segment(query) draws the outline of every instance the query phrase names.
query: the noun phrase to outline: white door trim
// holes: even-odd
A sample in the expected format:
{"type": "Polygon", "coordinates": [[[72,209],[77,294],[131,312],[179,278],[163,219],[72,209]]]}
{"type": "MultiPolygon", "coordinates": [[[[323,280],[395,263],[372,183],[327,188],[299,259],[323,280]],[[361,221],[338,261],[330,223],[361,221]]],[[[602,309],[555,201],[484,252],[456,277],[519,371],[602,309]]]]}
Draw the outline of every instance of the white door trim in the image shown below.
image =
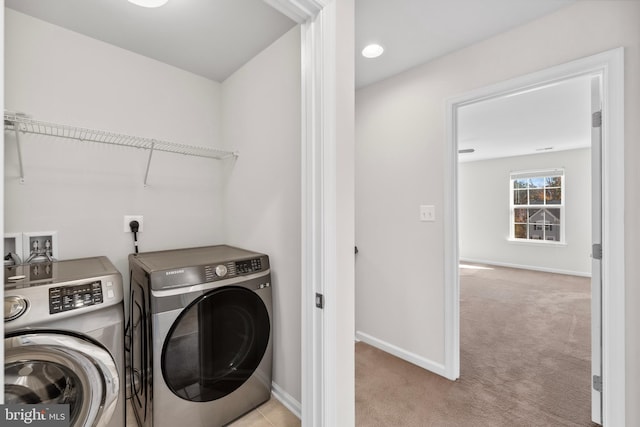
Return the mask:
{"type": "Polygon", "coordinates": [[[322,10],[302,27],[303,49],[303,106],[302,193],[303,207],[302,253],[303,257],[302,324],[302,426],[307,427],[338,426],[338,407],[339,385],[337,371],[337,317],[336,290],[338,262],[336,248],[337,235],[336,138],[336,1],[330,1],[325,4],[322,10]],[[316,308],[318,294],[322,294],[324,309],[316,308]]]}
{"type": "Polygon", "coordinates": [[[337,366],[336,303],[329,304],[322,310],[315,307],[316,293],[323,294],[325,301],[334,301],[337,272],[336,239],[336,133],[335,129],[336,99],[336,45],[335,41],[336,25],[335,0],[263,0],[301,25],[302,118],[302,162],[301,166],[302,220],[302,299],[301,303],[302,343],[302,426],[337,426],[337,366]]]}
{"type": "Polygon", "coordinates": [[[450,99],[446,104],[447,136],[446,164],[449,172],[445,178],[445,243],[445,369],[447,378],[456,379],[460,374],[459,312],[458,237],[458,185],[457,124],[456,111],[461,106],[581,75],[601,73],[603,77],[603,125],[602,178],[603,198],[602,223],[603,227],[602,292],[602,322],[603,344],[602,356],[603,402],[603,426],[625,426],[625,315],[624,236],[624,48],[617,48],[493,85],[481,88],[450,99]]]}
{"type": "MultiPolygon", "coordinates": [[[[590,78],[591,112],[591,201],[592,208],[591,229],[591,245],[602,245],[602,127],[594,123],[594,114],[602,111],[602,83],[603,77],[600,73],[590,78]]],[[[591,368],[592,382],[597,377],[602,378],[602,321],[601,317],[602,301],[602,288],[601,259],[592,256],[591,281],[591,368]]],[[[591,394],[591,418],[594,423],[602,424],[602,392],[592,385],[591,394]]]]}

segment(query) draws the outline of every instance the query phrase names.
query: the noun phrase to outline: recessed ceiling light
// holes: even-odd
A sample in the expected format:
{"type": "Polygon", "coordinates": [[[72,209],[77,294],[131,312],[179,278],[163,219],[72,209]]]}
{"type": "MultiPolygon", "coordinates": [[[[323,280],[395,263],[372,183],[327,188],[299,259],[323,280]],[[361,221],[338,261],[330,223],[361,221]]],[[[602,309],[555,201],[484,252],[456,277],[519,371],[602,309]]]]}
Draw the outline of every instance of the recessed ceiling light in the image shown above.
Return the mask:
{"type": "Polygon", "coordinates": [[[367,46],[362,50],[362,55],[367,58],[375,58],[380,56],[384,52],[384,48],[381,46],[377,44],[371,44],[367,46]]]}
{"type": "Polygon", "coordinates": [[[162,6],[168,2],[168,0],[127,0],[130,2],[136,5],[149,8],[154,8],[162,6]]]}

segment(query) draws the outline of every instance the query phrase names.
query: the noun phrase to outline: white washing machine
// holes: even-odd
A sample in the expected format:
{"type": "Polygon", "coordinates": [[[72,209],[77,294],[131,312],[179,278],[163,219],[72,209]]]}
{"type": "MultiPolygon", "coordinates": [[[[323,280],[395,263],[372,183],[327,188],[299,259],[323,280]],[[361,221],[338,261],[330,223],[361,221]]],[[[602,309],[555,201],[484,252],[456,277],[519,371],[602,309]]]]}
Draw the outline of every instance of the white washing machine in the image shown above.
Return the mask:
{"type": "Polygon", "coordinates": [[[70,426],[121,427],[125,426],[123,288],[121,275],[106,256],[80,259],[20,265],[5,268],[5,395],[5,404],[69,404],[70,426]]]}
{"type": "Polygon", "coordinates": [[[131,303],[132,341],[130,354],[132,403],[139,425],[145,427],[205,426],[210,427],[222,426],[241,416],[270,398],[272,374],[272,297],[269,259],[266,255],[224,245],[133,254],[129,258],[132,298],[131,303]]]}

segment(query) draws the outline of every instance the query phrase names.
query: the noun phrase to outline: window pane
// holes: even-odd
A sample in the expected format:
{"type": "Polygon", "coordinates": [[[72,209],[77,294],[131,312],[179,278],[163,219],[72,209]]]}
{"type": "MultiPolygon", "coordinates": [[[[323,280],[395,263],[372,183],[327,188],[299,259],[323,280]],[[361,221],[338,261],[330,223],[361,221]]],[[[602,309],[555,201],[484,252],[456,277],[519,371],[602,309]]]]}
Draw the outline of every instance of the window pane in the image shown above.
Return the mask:
{"type": "Polygon", "coordinates": [[[560,224],[560,217],[561,213],[560,209],[554,208],[552,209],[547,209],[545,219],[547,224],[560,224]]]}
{"type": "Polygon", "coordinates": [[[554,188],[552,189],[547,189],[545,193],[546,199],[546,204],[561,204],[561,191],[563,191],[559,188],[554,188]]]}
{"type": "Polygon", "coordinates": [[[544,180],[546,180],[546,187],[561,187],[561,177],[548,177],[544,180]]]}
{"type": "Polygon", "coordinates": [[[514,205],[524,205],[528,204],[527,195],[527,190],[515,190],[514,193],[514,205]]]}
{"type": "Polygon", "coordinates": [[[514,182],[514,189],[523,188],[527,188],[528,184],[528,180],[526,179],[515,179],[514,182]]]}
{"type": "Polygon", "coordinates": [[[544,190],[542,189],[533,189],[529,190],[529,204],[533,205],[540,204],[544,204],[544,190]]]}
{"type": "Polygon", "coordinates": [[[558,225],[549,225],[548,227],[549,229],[545,231],[545,240],[552,241],[560,241],[560,226],[558,225]]]}
{"type": "Polygon", "coordinates": [[[534,178],[530,178],[529,180],[529,183],[531,188],[544,188],[545,178],[543,177],[538,177],[534,178]]]}
{"type": "Polygon", "coordinates": [[[527,226],[524,224],[515,224],[514,231],[514,237],[517,238],[522,239],[526,239],[527,237],[527,226]]]}
{"type": "Polygon", "coordinates": [[[541,224],[544,220],[544,210],[542,209],[529,209],[529,218],[528,222],[532,223],[541,222],[541,224]]]}
{"type": "Polygon", "coordinates": [[[528,210],[526,209],[515,209],[514,212],[514,222],[517,223],[525,223],[527,222],[528,214],[528,210]]]}
{"type": "Polygon", "coordinates": [[[543,240],[544,236],[544,227],[540,224],[529,224],[529,239],[534,240],[543,240]]]}

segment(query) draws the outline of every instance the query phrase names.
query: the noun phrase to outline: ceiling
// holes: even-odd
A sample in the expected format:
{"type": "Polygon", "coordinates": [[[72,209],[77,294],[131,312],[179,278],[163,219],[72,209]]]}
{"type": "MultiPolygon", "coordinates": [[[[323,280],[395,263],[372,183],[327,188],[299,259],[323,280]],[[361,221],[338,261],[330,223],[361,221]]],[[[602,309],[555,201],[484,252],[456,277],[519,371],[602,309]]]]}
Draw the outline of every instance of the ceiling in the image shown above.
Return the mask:
{"type": "Polygon", "coordinates": [[[474,149],[474,153],[458,154],[461,162],[544,153],[551,151],[561,151],[589,147],[591,143],[591,76],[582,76],[520,93],[482,101],[459,108],[457,117],[458,127],[458,150],[474,149]]]}
{"type": "Polygon", "coordinates": [[[470,45],[533,20],[575,2],[575,0],[355,0],[356,43],[356,87],[361,87],[375,82],[470,45]],[[378,43],[386,49],[380,58],[366,59],[360,55],[360,51],[369,43],[378,43]]]}
{"type": "MultiPolygon", "coordinates": [[[[123,0],[5,0],[5,5],[10,8],[88,36],[155,59],[220,82],[297,24],[271,7],[263,0],[170,0],[165,6],[154,9],[141,8],[123,0]]],[[[356,87],[360,88],[537,18],[577,0],[355,0],[356,38],[356,87]],[[359,54],[363,47],[370,42],[380,43],[385,49],[385,53],[377,59],[365,59],[359,54]]]]}
{"type": "Polygon", "coordinates": [[[171,0],[163,7],[151,9],[137,6],[125,0],[5,0],[6,7],[105,42],[183,69],[216,81],[221,82],[297,24],[261,0],[171,0]]]}
{"type": "MultiPolygon", "coordinates": [[[[143,8],[122,0],[4,0],[7,7],[105,42],[169,64],[219,82],[222,81],[297,24],[274,9],[263,0],[170,0],[165,6],[155,9],[143,8]]],[[[523,24],[571,4],[577,0],[355,0],[355,76],[356,88],[361,88],[523,24]],[[380,58],[366,59],[360,55],[362,47],[376,41],[386,49],[380,58]]],[[[460,132],[459,148],[475,148],[475,154],[461,156],[461,160],[474,160],[497,155],[513,155],[517,152],[533,152],[537,149],[553,146],[555,150],[578,145],[585,135],[573,131],[584,121],[584,104],[581,109],[570,103],[584,99],[584,92],[577,96],[579,83],[558,85],[520,96],[483,102],[465,107],[460,112],[465,127],[460,132]]]]}

